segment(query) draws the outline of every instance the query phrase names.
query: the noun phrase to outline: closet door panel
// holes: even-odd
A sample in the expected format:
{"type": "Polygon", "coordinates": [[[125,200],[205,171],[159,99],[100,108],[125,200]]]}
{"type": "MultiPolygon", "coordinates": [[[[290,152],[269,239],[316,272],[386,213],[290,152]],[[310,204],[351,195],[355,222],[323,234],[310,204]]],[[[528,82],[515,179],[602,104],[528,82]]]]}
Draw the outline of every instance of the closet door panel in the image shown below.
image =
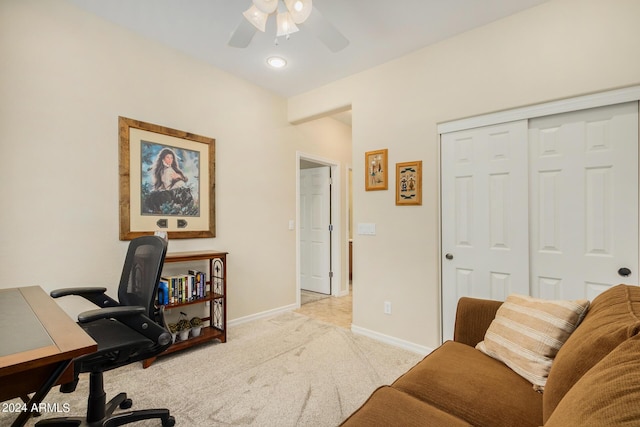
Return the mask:
{"type": "Polygon", "coordinates": [[[442,261],[443,283],[443,338],[452,339],[456,305],[459,298],[465,296],[493,299],[504,299],[509,293],[528,293],[528,238],[527,193],[521,189],[527,187],[527,121],[522,121],[442,135],[442,170],[447,171],[442,180],[442,219],[443,257],[442,261]]]}
{"type": "Polygon", "coordinates": [[[624,104],[556,115],[531,120],[529,133],[530,149],[531,260],[532,294],[539,297],[567,299],[593,298],[609,287],[621,283],[638,283],[638,114],[637,103],[624,104]],[[632,271],[631,276],[623,277],[617,272],[622,266],[632,271]]]}

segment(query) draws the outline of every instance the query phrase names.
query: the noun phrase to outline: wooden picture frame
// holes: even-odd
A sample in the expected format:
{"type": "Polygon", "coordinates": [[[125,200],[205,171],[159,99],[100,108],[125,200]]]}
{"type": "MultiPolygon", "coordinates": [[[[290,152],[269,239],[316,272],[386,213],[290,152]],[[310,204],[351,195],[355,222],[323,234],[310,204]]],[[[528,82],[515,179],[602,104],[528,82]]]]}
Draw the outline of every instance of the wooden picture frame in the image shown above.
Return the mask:
{"type": "Polygon", "coordinates": [[[119,116],[119,190],[120,240],[128,240],[159,231],[167,232],[169,238],[210,238],[215,236],[215,139],[119,116]]]}
{"type": "Polygon", "coordinates": [[[422,205],[422,161],[411,161],[413,162],[396,163],[396,205],[422,205]]]}
{"type": "Polygon", "coordinates": [[[388,149],[383,149],[379,150],[371,151],[365,153],[365,191],[388,190],[388,149]]]}

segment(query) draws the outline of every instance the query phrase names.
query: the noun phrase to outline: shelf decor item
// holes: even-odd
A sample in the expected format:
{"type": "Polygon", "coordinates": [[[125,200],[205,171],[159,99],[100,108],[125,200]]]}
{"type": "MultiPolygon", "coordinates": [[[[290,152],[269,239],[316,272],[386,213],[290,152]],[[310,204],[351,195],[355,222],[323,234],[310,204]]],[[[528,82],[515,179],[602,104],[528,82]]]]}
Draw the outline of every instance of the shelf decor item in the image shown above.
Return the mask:
{"type": "Polygon", "coordinates": [[[194,317],[190,319],[191,331],[191,336],[194,337],[198,337],[200,334],[202,327],[202,323],[203,325],[202,319],[199,317],[194,317]]]}
{"type": "Polygon", "coordinates": [[[175,343],[177,335],[178,330],[177,328],[177,324],[173,323],[169,323],[167,326],[168,329],[172,336],[172,342],[175,343]]]}
{"type": "Polygon", "coordinates": [[[414,161],[412,162],[396,163],[396,205],[422,205],[422,161],[414,161]]]}
{"type": "Polygon", "coordinates": [[[387,168],[388,162],[388,149],[383,149],[379,150],[371,151],[365,153],[365,191],[384,190],[388,190],[388,172],[387,168]]]}
{"type": "Polygon", "coordinates": [[[169,239],[182,238],[215,238],[215,139],[119,116],[120,240],[128,240],[160,230],[167,233],[169,239]]]}
{"type": "Polygon", "coordinates": [[[187,317],[186,313],[180,311],[180,316],[177,325],[178,336],[182,342],[188,339],[191,328],[191,324],[187,317]]]}

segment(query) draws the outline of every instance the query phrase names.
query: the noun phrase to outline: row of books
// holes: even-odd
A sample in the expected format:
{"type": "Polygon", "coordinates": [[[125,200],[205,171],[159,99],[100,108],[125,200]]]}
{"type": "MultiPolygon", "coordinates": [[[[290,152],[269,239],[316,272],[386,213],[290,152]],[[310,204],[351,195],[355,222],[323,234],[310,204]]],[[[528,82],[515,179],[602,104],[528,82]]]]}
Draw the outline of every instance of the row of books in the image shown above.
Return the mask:
{"type": "Polygon", "coordinates": [[[189,269],[188,274],[162,277],[159,284],[158,293],[158,305],[169,305],[189,302],[204,298],[207,294],[206,273],[189,269]]]}

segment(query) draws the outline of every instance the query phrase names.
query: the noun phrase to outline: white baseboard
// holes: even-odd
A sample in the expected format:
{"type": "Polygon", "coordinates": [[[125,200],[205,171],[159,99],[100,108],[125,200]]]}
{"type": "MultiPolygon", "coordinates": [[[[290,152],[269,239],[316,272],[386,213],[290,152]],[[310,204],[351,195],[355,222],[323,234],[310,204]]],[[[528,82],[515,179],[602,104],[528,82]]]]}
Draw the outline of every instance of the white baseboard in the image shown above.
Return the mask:
{"type": "Polygon", "coordinates": [[[432,352],[434,349],[424,346],[418,345],[414,343],[383,334],[364,328],[352,324],[351,329],[353,333],[365,336],[390,345],[405,349],[424,356],[432,352]]]}
{"type": "Polygon", "coordinates": [[[349,290],[347,289],[348,290],[343,290],[338,292],[337,294],[337,298],[338,297],[348,296],[349,294],[349,290]]]}
{"type": "Polygon", "coordinates": [[[285,306],[278,308],[270,310],[239,318],[227,321],[227,327],[230,327],[242,324],[256,320],[275,316],[277,315],[295,310],[300,307],[296,304],[290,304],[292,305],[285,306]]]}

